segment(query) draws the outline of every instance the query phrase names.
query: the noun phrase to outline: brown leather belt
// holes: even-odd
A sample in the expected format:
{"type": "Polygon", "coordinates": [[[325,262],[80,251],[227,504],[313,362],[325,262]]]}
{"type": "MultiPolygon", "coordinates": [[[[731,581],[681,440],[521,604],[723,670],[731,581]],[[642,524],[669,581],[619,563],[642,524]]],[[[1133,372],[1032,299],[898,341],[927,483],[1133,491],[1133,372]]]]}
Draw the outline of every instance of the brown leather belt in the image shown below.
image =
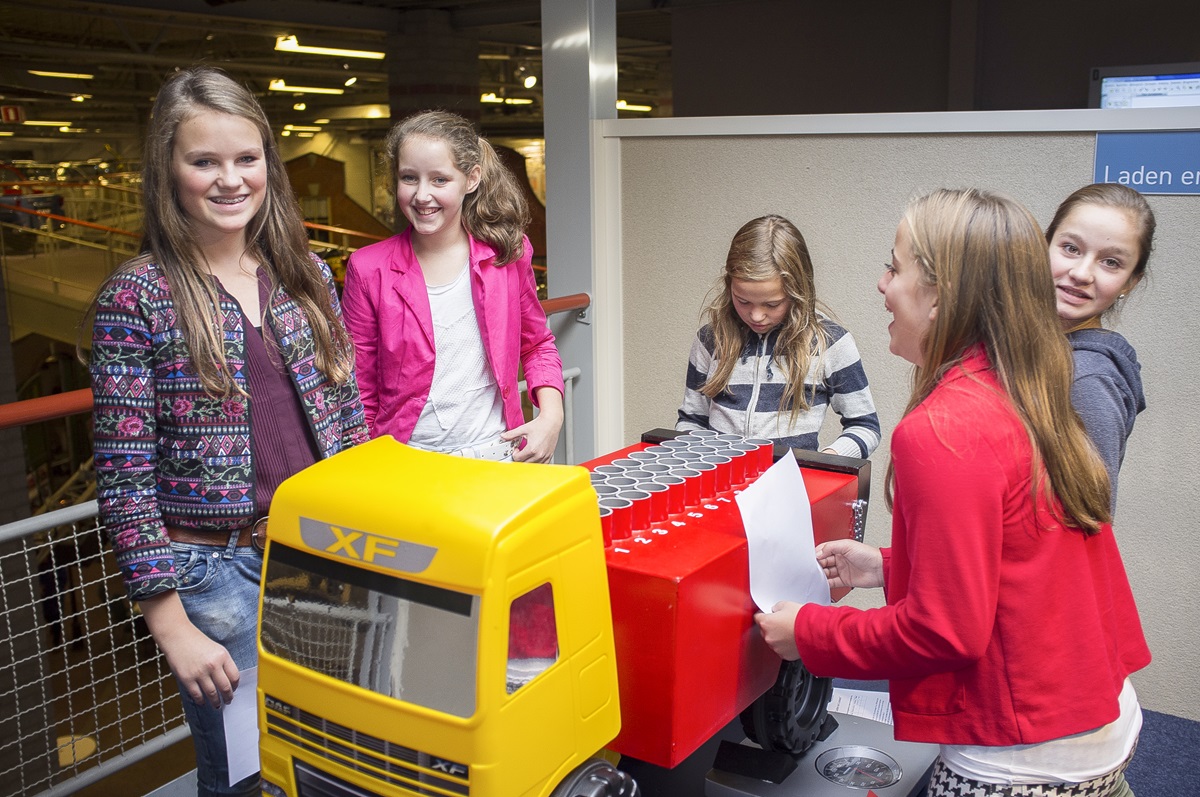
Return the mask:
{"type": "MultiPolygon", "coordinates": [[[[165,530],[171,541],[180,543],[219,546],[227,545],[232,531],[203,531],[170,526],[165,526],[165,530]]],[[[237,547],[252,547],[260,551],[264,550],[267,537],[267,517],[263,517],[250,526],[243,527],[238,534],[237,547]]]]}

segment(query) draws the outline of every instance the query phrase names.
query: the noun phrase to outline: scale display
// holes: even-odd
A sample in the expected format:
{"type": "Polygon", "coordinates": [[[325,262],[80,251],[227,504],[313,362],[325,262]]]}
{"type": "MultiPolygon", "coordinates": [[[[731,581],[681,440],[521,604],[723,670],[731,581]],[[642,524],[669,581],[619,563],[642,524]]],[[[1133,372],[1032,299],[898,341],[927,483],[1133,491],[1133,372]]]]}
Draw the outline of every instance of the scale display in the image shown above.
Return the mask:
{"type": "Polygon", "coordinates": [[[899,764],[889,755],[871,747],[860,745],[844,745],[827,750],[820,754],[815,761],[816,768],[820,775],[830,782],[848,787],[862,789],[878,789],[890,786],[901,778],[903,773],[899,764]]]}

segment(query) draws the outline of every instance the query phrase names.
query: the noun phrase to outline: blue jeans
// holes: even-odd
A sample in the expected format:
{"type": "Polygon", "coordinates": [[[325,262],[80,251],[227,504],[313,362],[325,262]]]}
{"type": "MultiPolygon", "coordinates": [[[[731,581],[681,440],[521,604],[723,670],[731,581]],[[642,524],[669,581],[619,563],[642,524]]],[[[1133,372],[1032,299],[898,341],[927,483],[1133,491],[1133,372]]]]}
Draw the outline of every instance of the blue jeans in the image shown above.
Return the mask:
{"type": "MultiPolygon", "coordinates": [[[[255,667],[257,662],[257,606],[263,561],[262,554],[252,547],[236,547],[236,534],[228,546],[171,543],[181,584],[177,591],[188,617],[199,630],[225,647],[239,670],[255,667]]],[[[222,713],[208,705],[198,705],[181,689],[183,703],[194,743],[197,765],[198,797],[234,796],[241,797],[260,797],[258,774],[230,785],[222,713]]],[[[239,700],[256,700],[255,694],[237,691],[234,698],[239,700]]]]}

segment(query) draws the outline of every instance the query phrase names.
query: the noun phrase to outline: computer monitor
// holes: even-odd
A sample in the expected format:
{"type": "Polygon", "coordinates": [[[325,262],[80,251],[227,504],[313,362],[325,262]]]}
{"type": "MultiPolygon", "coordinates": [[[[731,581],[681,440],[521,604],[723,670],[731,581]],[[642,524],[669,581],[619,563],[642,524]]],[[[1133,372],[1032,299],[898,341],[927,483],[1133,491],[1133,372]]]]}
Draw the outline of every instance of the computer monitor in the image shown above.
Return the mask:
{"type": "Polygon", "coordinates": [[[1119,67],[1099,67],[1091,69],[1090,78],[1089,108],[1124,108],[1200,106],[1200,62],[1185,63],[1163,64],[1119,67]]]}

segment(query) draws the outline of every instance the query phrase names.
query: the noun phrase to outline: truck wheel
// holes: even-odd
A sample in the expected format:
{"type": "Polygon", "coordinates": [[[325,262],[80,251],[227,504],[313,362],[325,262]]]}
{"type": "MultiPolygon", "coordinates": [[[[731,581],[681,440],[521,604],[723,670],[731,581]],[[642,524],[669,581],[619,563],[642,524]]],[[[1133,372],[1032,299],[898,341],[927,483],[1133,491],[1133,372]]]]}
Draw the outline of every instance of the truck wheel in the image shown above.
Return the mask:
{"type": "Polygon", "coordinates": [[[828,714],[828,705],[832,692],[832,679],[813,676],[800,661],[783,661],[775,684],[740,714],[743,729],[748,738],[764,749],[798,756],[808,749],[816,739],[828,714]]]}
{"type": "Polygon", "coordinates": [[[617,769],[607,761],[595,757],[586,761],[570,773],[552,793],[551,797],[639,797],[639,791],[636,783],[631,776],[617,769]]]}

